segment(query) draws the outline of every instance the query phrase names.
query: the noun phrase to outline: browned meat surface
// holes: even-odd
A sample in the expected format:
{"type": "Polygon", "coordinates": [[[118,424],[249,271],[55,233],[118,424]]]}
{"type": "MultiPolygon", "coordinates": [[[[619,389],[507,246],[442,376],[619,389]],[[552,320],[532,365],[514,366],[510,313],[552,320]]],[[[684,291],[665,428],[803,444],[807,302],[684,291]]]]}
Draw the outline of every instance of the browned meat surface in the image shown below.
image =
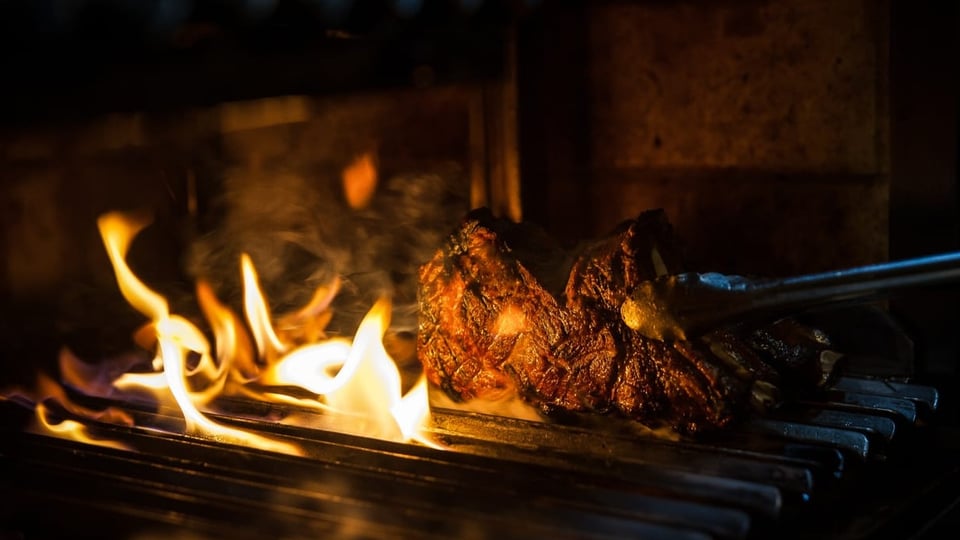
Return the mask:
{"type": "Polygon", "coordinates": [[[732,331],[716,332],[696,341],[669,343],[648,339],[629,329],[620,319],[620,307],[633,286],[659,274],[680,272],[680,259],[668,224],[661,212],[649,212],[619,228],[615,233],[580,250],[577,257],[566,257],[529,228],[512,226],[493,219],[487,211],[474,211],[428,264],[420,269],[418,356],[430,381],[455,400],[496,399],[514,391],[548,413],[556,410],[616,413],[652,426],[668,425],[680,431],[693,432],[724,426],[750,404],[772,400],[782,369],[799,371],[813,362],[824,345],[812,346],[799,325],[778,327],[747,333],[747,340],[732,331]]]}

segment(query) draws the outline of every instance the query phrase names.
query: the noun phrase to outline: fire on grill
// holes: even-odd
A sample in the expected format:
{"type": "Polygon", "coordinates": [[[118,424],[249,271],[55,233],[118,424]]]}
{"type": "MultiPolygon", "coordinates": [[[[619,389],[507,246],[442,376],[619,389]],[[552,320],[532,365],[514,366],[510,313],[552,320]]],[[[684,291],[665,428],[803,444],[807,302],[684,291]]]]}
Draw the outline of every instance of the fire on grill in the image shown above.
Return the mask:
{"type": "Polygon", "coordinates": [[[198,282],[195,294],[214,336],[212,344],[197,324],[171,311],[169,302],[138,278],[125,261],[130,246],[146,220],[117,212],[100,217],[100,231],[124,297],[149,321],[133,336],[138,345],[157,354],[151,361],[121,360],[92,367],[64,349],[59,360],[63,385],[41,375],[34,388],[8,391],[5,398],[34,407],[39,436],[21,433],[4,444],[3,457],[20,464],[10,486],[34,494],[21,505],[46,500],[52,482],[91,519],[103,512],[166,527],[183,523],[141,512],[138,500],[186,496],[202,502],[184,513],[200,520],[189,527],[218,535],[230,528],[218,514],[223,497],[241,509],[267,500],[268,516],[249,531],[279,530],[287,537],[342,530],[343,526],[367,536],[422,535],[429,530],[486,537],[570,534],[577,537],[744,538],[845,475],[852,466],[885,457],[895,438],[938,406],[933,388],[833,374],[836,357],[821,333],[789,319],[756,329],[735,328],[715,332],[696,342],[666,344],[634,335],[619,319],[618,308],[635,282],[681,269],[675,243],[662,212],[650,212],[573,254],[558,249],[536,228],[497,220],[477,210],[421,270],[418,352],[426,377],[407,385],[388,351],[390,306],[386,298],[374,304],[351,340],[325,335],[338,280],[321,287],[303,309],[274,318],[249,257],[241,257],[244,320],[219,300],[206,282],[198,282]],[[515,393],[546,413],[576,413],[555,424],[465,411],[457,405],[428,407],[427,378],[454,399],[497,402],[515,393]],[[80,503],[86,481],[104,487],[98,497],[115,502],[94,512],[80,503]],[[80,452],[88,464],[77,469],[65,464],[64,452],[80,452]],[[637,436],[663,426],[697,438],[684,440],[657,429],[654,437],[637,436]],[[437,516],[433,505],[457,496],[450,514],[437,516]],[[401,512],[388,519],[365,514],[369,507],[401,512]],[[173,458],[192,480],[169,474],[173,458]],[[244,470],[249,461],[271,472],[263,476],[244,470]],[[125,484],[143,476],[151,481],[140,488],[125,484]],[[479,486],[477,493],[463,494],[464,485],[479,486]],[[48,436],[80,440],[54,443],[48,436]],[[491,480],[509,477],[507,486],[491,480]]]}
{"type": "MultiPolygon", "coordinates": [[[[207,282],[197,283],[197,297],[215,335],[213,347],[199,328],[184,317],[171,313],[167,300],[139,280],[124,260],[135,235],[149,223],[142,217],[113,213],[101,216],[98,225],[123,296],[150,321],[134,336],[139,343],[156,354],[147,371],[115,373],[117,379],[105,381],[106,375],[80,361],[67,348],[61,352],[60,367],[64,382],[80,393],[100,397],[133,396],[145,390],[153,394],[160,404],[175,404],[184,415],[184,432],[226,442],[291,454],[301,454],[297,447],[214,421],[200,409],[222,394],[250,397],[264,401],[283,402],[335,413],[345,418],[341,429],[392,440],[414,440],[428,412],[425,380],[402,395],[400,373],[381,342],[389,324],[390,303],[385,299],[375,304],[360,325],[353,341],[326,337],[323,327],[330,318],[329,303],[337,291],[337,281],[317,290],[309,305],[275,323],[260,290],[258,278],[250,258],[245,255],[240,260],[244,286],[244,305],[248,327],[230,309],[218,301],[207,282]],[[282,392],[291,386],[301,389],[300,395],[282,392]],[[245,384],[255,380],[256,388],[245,384]]],[[[129,424],[129,417],[111,408],[97,413],[72,402],[58,385],[42,374],[34,391],[15,391],[6,393],[35,404],[41,431],[60,436],[75,436],[94,443],[74,419],[55,425],[48,421],[48,397],[68,412],[93,419],[113,418],[129,424]]]]}
{"type": "MultiPolygon", "coordinates": [[[[543,411],[616,413],[655,430],[665,427],[682,434],[721,428],[751,409],[761,412],[779,405],[781,387],[800,397],[829,382],[837,356],[822,333],[787,319],[756,329],[731,328],[715,331],[695,341],[664,342],[643,337],[623,324],[619,307],[641,281],[680,271],[680,258],[663,212],[648,212],[573,254],[550,249],[550,240],[534,227],[495,219],[486,208],[473,212],[420,272],[418,354],[426,375],[404,396],[397,366],[382,344],[389,325],[389,298],[377,302],[360,324],[353,341],[328,337],[324,332],[339,280],[319,288],[307,306],[275,322],[249,255],[240,256],[246,324],[216,296],[206,281],[197,282],[196,295],[214,335],[214,347],[197,325],[171,311],[167,300],[144,284],[129,267],[125,257],[137,233],[149,223],[143,217],[113,213],[100,216],[99,229],[124,299],[150,321],[134,336],[144,349],[156,352],[149,370],[121,374],[109,381],[64,349],[60,366],[64,382],[83,394],[104,397],[147,390],[162,404],[173,404],[183,412],[186,433],[297,455],[297,448],[211,420],[202,410],[221,395],[292,404],[334,414],[345,419],[343,430],[391,440],[428,442],[421,432],[428,415],[426,379],[458,401],[494,401],[517,394],[543,411]]],[[[54,397],[66,410],[96,418],[115,413],[90,411],[72,403],[57,385],[42,375],[34,392],[18,392],[36,406],[40,426],[52,434],[83,433],[79,424],[69,430],[51,425],[45,399],[54,397]]]]}
{"type": "Polygon", "coordinates": [[[281,0],[35,2],[0,1],[4,85],[0,102],[0,270],[4,371],[0,391],[0,537],[377,538],[819,538],[912,537],[957,512],[956,295],[901,297],[886,308],[858,306],[759,324],[740,318],[723,330],[688,327],[678,343],[643,338],[632,292],[637,283],[667,283],[692,271],[788,276],[956,249],[955,89],[942,66],[954,64],[956,3],[888,2],[560,2],[281,0]],[[645,209],[661,207],[687,242],[682,261],[663,214],[646,213],[607,236],[572,249],[567,243],[598,237],[645,209]],[[112,261],[103,255],[95,224],[104,211],[148,207],[156,221],[110,213],[101,220],[112,261]],[[476,214],[456,228],[467,209],[486,206],[497,216],[541,224],[562,246],[533,227],[476,214]]]}

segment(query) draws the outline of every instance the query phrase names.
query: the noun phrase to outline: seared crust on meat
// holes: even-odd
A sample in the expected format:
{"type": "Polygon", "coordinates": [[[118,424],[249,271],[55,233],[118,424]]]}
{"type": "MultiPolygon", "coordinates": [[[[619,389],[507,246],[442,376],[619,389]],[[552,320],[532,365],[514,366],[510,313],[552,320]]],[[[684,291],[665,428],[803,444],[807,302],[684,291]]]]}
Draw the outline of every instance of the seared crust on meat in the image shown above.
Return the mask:
{"type": "Polygon", "coordinates": [[[802,340],[800,327],[787,326],[750,333],[745,341],[734,331],[719,331],[696,341],[668,343],[646,338],[628,328],[620,318],[619,308],[633,287],[662,273],[680,271],[680,260],[663,212],[648,212],[618,228],[615,233],[582,249],[569,268],[553,268],[568,275],[565,289],[551,293],[542,283],[557,281],[533,275],[532,267],[543,273],[543,265],[527,261],[504,240],[508,225],[482,210],[471,213],[442,249],[420,269],[418,355],[429,381],[455,400],[495,399],[513,391],[545,411],[585,411],[620,414],[650,426],[668,425],[681,432],[696,432],[725,426],[748,406],[751,386],[758,380],[774,385],[780,380],[780,365],[807,365],[819,349],[802,340]],[[778,345],[790,353],[774,363],[768,359],[778,345]]]}

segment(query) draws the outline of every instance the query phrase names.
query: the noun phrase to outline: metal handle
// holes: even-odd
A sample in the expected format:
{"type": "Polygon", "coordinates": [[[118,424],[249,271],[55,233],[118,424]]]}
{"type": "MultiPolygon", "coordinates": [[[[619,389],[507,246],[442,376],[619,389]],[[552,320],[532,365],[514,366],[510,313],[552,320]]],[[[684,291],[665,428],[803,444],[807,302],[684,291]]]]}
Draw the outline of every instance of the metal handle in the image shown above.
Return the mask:
{"type": "Polygon", "coordinates": [[[718,274],[680,274],[642,283],[630,295],[621,307],[621,316],[628,326],[648,337],[663,340],[681,340],[735,321],[777,317],[828,304],[873,299],[896,289],[960,281],[960,252],[951,253],[794,277],[753,281],[741,277],[718,274]]]}
{"type": "Polygon", "coordinates": [[[747,289],[752,299],[753,306],[758,309],[777,306],[787,309],[794,307],[813,307],[823,304],[875,297],[894,290],[910,287],[940,284],[960,280],[960,252],[950,253],[878,264],[842,270],[779,279],[755,281],[747,289]]]}

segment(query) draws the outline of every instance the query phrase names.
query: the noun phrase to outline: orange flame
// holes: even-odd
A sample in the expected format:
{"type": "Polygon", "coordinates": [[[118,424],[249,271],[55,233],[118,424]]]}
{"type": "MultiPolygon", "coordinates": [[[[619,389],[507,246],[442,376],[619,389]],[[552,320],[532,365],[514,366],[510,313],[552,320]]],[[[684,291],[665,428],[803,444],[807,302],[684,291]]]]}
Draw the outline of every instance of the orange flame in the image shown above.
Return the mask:
{"type": "Polygon", "coordinates": [[[374,154],[369,152],[359,156],[343,170],[341,176],[344,192],[344,197],[349,206],[354,209],[361,209],[367,207],[372,199],[378,183],[378,174],[374,154]]]}
{"type": "Polygon", "coordinates": [[[72,401],[66,393],[63,387],[45,374],[38,373],[34,388],[30,390],[19,388],[6,389],[0,396],[0,400],[8,400],[28,406],[32,406],[36,415],[35,420],[28,430],[35,433],[83,442],[89,444],[124,449],[130,448],[119,442],[96,438],[90,435],[87,426],[78,421],[66,418],[54,423],[50,417],[49,402],[55,403],[64,413],[76,417],[120,425],[133,425],[133,420],[130,415],[120,409],[109,407],[103,410],[90,409],[72,401]]]}
{"type": "Polygon", "coordinates": [[[98,446],[104,446],[121,450],[130,450],[130,447],[118,441],[107,439],[101,439],[91,436],[86,426],[75,420],[66,419],[59,422],[52,422],[46,404],[38,403],[36,408],[37,414],[37,424],[32,428],[34,432],[64,439],[68,439],[98,446]]]}
{"type": "Polygon", "coordinates": [[[415,440],[423,444],[437,448],[441,447],[424,435],[423,430],[429,419],[430,412],[427,380],[425,375],[421,375],[420,379],[408,393],[401,398],[399,402],[391,408],[391,412],[396,421],[404,439],[409,440],[415,440]]]}
{"type": "Polygon", "coordinates": [[[243,253],[241,257],[241,269],[244,286],[244,307],[260,357],[269,359],[287,349],[287,347],[276,334],[271,323],[270,311],[260,289],[258,277],[249,255],[243,253]]]}
{"type": "Polygon", "coordinates": [[[364,434],[392,440],[426,440],[418,434],[428,418],[429,408],[424,379],[405,396],[401,398],[401,378],[396,365],[383,346],[382,339],[389,325],[390,305],[389,300],[381,299],[372,307],[359,326],[352,344],[346,340],[331,339],[324,342],[305,346],[295,350],[270,367],[260,380],[263,384],[297,386],[318,394],[334,411],[357,417],[360,424],[352,426],[364,434]]]}
{"type": "Polygon", "coordinates": [[[209,353],[209,345],[201,331],[184,318],[169,313],[167,302],[163,297],[151,290],[137,278],[127,264],[125,258],[132,240],[148,221],[116,213],[103,215],[98,221],[99,229],[115,272],[121,293],[130,304],[152,320],[156,331],[158,350],[167,387],[183,414],[188,432],[238,444],[248,445],[289,454],[301,454],[298,447],[214,422],[198,410],[194,400],[205,404],[215,393],[210,391],[192,395],[188,387],[186,361],[188,352],[200,353],[201,359],[194,372],[203,372],[222,381],[222,377],[218,377],[220,370],[213,368],[209,353]]]}
{"type": "Polygon", "coordinates": [[[93,445],[109,447],[124,450],[130,450],[129,446],[117,441],[92,437],[84,424],[74,420],[66,419],[56,422],[50,420],[47,406],[41,402],[36,405],[37,424],[33,427],[32,431],[42,434],[50,435],[55,437],[73,440],[93,445]]]}
{"type": "Polygon", "coordinates": [[[205,316],[212,326],[215,338],[217,359],[223,367],[233,365],[230,374],[239,382],[246,382],[255,379],[259,372],[250,338],[238,317],[227,307],[219,302],[209,284],[204,281],[199,281],[196,288],[198,302],[205,316]]]}
{"type": "MultiPolygon", "coordinates": [[[[113,212],[100,217],[97,223],[120,289],[126,301],[150,320],[135,333],[134,341],[145,348],[156,348],[151,372],[128,372],[135,364],[144,365],[142,356],[119,357],[106,369],[85,364],[64,347],[59,358],[63,381],[93,397],[113,397],[115,391],[147,391],[163,404],[181,409],[188,434],[290,454],[302,454],[300,447],[213,421],[201,410],[226,391],[266,401],[291,404],[323,413],[323,427],[397,441],[413,441],[436,446],[423,432],[430,413],[425,377],[403,396],[400,372],[382,342],[390,323],[391,302],[384,298],[375,303],[361,322],[353,340],[327,337],[324,330],[332,315],[330,305],[340,286],[339,279],[319,288],[306,306],[280,319],[280,331],[275,328],[251,258],[243,253],[240,263],[244,286],[243,306],[246,323],[217,299],[209,284],[201,280],[196,287],[197,300],[214,333],[215,349],[200,329],[182,316],[171,313],[166,299],[141,282],[125,260],[134,237],[149,223],[146,218],[113,212]],[[315,394],[311,400],[285,393],[292,386],[315,394]]],[[[134,419],[119,409],[93,411],[71,402],[62,387],[48,377],[40,376],[34,397],[15,391],[12,398],[33,404],[37,415],[37,431],[96,444],[112,444],[91,437],[82,423],[69,418],[54,424],[44,400],[52,397],[70,416],[131,425],[134,419]]],[[[318,417],[290,414],[283,422],[312,426],[318,417]]]]}

